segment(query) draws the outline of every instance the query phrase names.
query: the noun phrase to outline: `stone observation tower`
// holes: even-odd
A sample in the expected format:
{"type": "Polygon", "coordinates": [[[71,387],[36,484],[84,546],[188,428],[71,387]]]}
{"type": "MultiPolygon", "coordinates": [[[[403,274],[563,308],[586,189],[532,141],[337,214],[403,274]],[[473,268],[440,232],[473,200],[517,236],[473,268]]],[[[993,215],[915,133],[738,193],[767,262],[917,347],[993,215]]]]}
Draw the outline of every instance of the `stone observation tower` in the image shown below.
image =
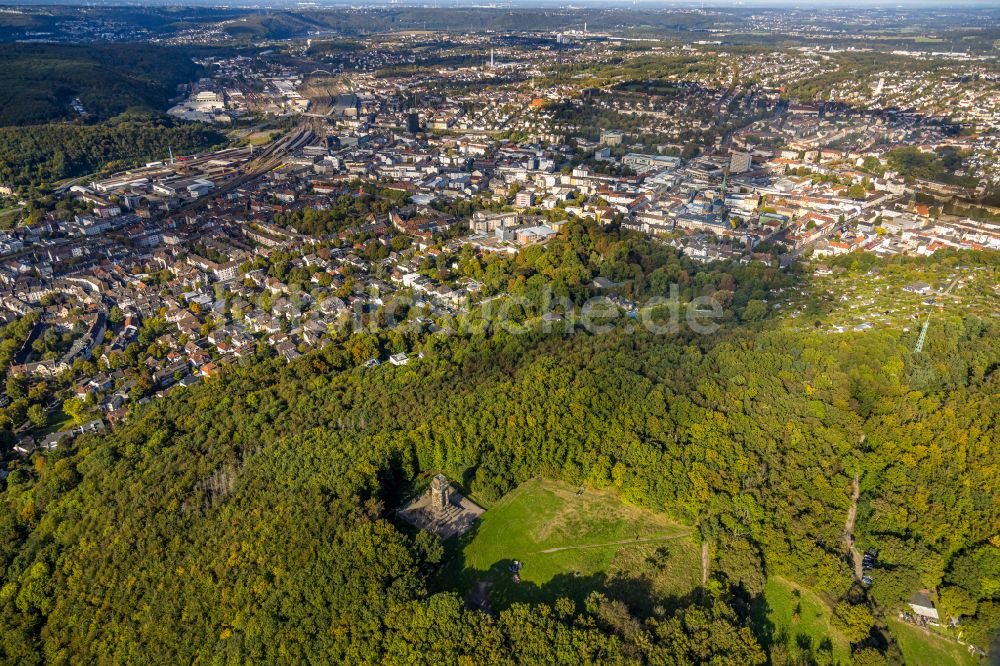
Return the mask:
{"type": "Polygon", "coordinates": [[[450,504],[451,496],[451,485],[447,477],[442,474],[437,474],[432,479],[430,492],[431,496],[430,507],[433,513],[440,513],[445,511],[450,504]]]}
{"type": "Polygon", "coordinates": [[[458,489],[454,488],[448,478],[443,474],[436,474],[432,479],[428,489],[399,512],[401,517],[417,527],[432,532],[443,539],[466,532],[484,511],[481,507],[462,495],[458,489]]]}

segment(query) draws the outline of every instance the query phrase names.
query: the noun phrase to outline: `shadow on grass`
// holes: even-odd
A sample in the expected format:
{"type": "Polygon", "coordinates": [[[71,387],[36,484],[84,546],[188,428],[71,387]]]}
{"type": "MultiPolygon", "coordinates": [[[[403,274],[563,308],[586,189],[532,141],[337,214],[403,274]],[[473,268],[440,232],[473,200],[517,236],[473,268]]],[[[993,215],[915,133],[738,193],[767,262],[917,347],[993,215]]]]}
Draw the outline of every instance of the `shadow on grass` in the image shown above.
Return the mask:
{"type": "MultiPolygon", "coordinates": [[[[588,573],[572,572],[559,573],[543,583],[526,580],[515,581],[514,558],[502,558],[485,569],[466,565],[464,549],[476,539],[479,527],[478,521],[468,532],[444,542],[445,554],[442,564],[431,582],[431,592],[451,591],[462,595],[469,608],[483,610],[495,614],[507,609],[515,603],[544,603],[550,605],[563,598],[572,600],[578,608],[583,608],[587,598],[593,592],[599,592],[612,601],[621,602],[638,618],[667,616],[701,598],[702,593],[699,587],[682,596],[656,593],[652,579],[646,575],[610,575],[605,572],[588,573]]],[[[532,561],[528,559],[521,562],[520,574],[531,573],[532,561]]],[[[660,553],[649,556],[650,561],[660,553]]]]}
{"type": "MultiPolygon", "coordinates": [[[[777,627],[770,618],[772,609],[766,597],[763,593],[751,598],[739,589],[735,593],[740,596],[748,609],[751,629],[763,648],[772,657],[772,664],[784,661],[792,663],[815,663],[830,664],[839,663],[835,658],[835,647],[830,637],[816,638],[804,630],[798,630],[794,627],[777,627]]],[[[796,617],[803,612],[801,599],[794,611],[796,617]]],[[[793,590],[793,596],[800,599],[800,590],[793,590]]]]}
{"type": "Polygon", "coordinates": [[[750,624],[753,632],[760,642],[763,649],[770,654],[771,650],[775,644],[787,643],[787,636],[777,630],[770,618],[771,608],[765,594],[762,592],[750,600],[749,609],[750,624]]]}

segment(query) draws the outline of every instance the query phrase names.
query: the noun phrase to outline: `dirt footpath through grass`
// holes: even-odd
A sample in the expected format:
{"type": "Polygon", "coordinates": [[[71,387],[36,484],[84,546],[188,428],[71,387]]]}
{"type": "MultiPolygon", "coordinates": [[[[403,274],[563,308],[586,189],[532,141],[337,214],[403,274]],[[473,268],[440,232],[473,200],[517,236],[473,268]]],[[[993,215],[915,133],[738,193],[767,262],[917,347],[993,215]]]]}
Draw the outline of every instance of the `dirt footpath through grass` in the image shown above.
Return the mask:
{"type": "Polygon", "coordinates": [[[639,544],[650,542],[667,541],[690,536],[691,532],[672,535],[656,537],[640,538],[623,540],[594,544],[586,544],[551,548],[539,551],[539,553],[551,553],[568,550],[572,550],[607,547],[616,545],[639,544]]]}

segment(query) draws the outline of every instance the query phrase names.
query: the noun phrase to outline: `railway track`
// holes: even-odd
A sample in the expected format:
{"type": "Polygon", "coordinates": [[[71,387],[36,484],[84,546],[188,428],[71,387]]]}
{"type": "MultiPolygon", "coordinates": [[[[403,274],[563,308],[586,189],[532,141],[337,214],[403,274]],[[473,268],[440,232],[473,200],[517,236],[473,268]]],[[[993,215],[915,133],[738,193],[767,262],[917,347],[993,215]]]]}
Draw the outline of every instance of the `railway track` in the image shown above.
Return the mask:
{"type": "Polygon", "coordinates": [[[197,209],[209,201],[221,195],[227,194],[279,166],[287,155],[303,147],[315,138],[315,134],[311,129],[301,128],[269,144],[262,153],[255,157],[247,164],[243,173],[228,181],[216,189],[209,195],[192,201],[179,208],[163,214],[159,218],[190,212],[197,209]]]}

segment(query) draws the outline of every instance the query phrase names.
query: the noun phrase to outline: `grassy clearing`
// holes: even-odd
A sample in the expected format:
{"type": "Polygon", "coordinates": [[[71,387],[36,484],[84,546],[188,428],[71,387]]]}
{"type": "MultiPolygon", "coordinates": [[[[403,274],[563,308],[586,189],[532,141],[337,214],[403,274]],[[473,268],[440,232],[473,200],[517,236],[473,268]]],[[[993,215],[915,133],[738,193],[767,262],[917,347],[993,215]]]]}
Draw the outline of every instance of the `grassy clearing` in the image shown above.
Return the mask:
{"type": "Polygon", "coordinates": [[[43,436],[70,429],[74,424],[74,419],[61,408],[52,411],[47,414],[48,420],[45,426],[41,430],[39,434],[43,436]]]}
{"type": "Polygon", "coordinates": [[[832,652],[835,663],[850,664],[850,643],[831,624],[832,611],[822,599],[810,590],[799,587],[781,577],[772,577],[767,580],[764,592],[766,620],[771,627],[772,644],[785,644],[790,653],[808,653],[826,645],[832,652]]]}
{"type": "Polygon", "coordinates": [[[979,658],[969,653],[965,647],[931,632],[896,620],[890,620],[889,628],[903,652],[905,666],[975,666],[982,663],[979,658]]]}
{"type": "Polygon", "coordinates": [[[19,219],[22,213],[22,208],[18,206],[13,206],[6,208],[0,209],[0,228],[4,229],[13,228],[19,219]]]}
{"type": "Polygon", "coordinates": [[[243,137],[244,144],[255,146],[260,146],[269,143],[272,139],[273,131],[258,131],[243,137]]]}
{"type": "Polygon", "coordinates": [[[636,613],[650,612],[658,605],[668,608],[672,599],[688,594],[700,583],[700,550],[692,540],[690,528],[677,525],[661,514],[627,505],[610,492],[589,490],[580,495],[564,484],[535,480],[525,483],[488,510],[471,532],[447,543],[447,561],[438,579],[441,587],[467,593],[486,583],[489,588],[489,600],[494,609],[502,609],[517,601],[553,601],[562,595],[580,602],[593,590],[600,590],[629,604],[636,613]],[[513,582],[509,567],[515,558],[523,564],[520,585],[513,582]]]}

